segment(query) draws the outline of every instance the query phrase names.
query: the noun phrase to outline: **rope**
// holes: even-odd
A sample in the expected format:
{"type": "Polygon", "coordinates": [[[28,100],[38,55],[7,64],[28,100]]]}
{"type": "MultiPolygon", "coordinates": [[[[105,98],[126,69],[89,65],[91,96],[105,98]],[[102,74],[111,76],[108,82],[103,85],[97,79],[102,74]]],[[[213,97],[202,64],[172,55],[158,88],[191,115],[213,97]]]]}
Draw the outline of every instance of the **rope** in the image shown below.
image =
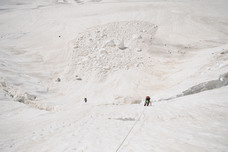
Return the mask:
{"type": "Polygon", "coordinates": [[[137,120],[135,122],[131,129],[130,129],[128,133],[123,140],[117,149],[116,152],[118,152],[125,141],[130,134],[137,123],[141,117],[144,112],[146,108],[144,106],[144,109],[137,120]]]}

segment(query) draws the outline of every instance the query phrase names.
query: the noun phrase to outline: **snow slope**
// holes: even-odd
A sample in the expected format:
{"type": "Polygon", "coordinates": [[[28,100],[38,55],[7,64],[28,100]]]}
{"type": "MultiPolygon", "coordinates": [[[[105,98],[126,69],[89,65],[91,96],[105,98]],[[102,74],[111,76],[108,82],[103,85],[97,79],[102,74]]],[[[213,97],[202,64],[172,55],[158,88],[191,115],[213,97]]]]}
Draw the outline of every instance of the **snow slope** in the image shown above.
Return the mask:
{"type": "Polygon", "coordinates": [[[212,151],[225,152],[228,147],[228,121],[227,117],[228,97],[227,77],[228,69],[228,22],[227,1],[223,0],[214,1],[210,0],[195,1],[147,0],[143,1],[129,0],[124,1],[112,0],[50,0],[46,1],[10,0],[1,0],[0,5],[0,128],[0,151],[7,152],[13,151],[28,152],[32,151],[37,152],[49,151],[53,152],[72,151],[84,152],[119,151],[127,152],[150,151],[174,152],[179,151],[212,151]],[[146,95],[151,95],[153,102],[151,107],[143,107],[143,101],[146,95]],[[84,103],[85,96],[89,102],[84,103]]]}

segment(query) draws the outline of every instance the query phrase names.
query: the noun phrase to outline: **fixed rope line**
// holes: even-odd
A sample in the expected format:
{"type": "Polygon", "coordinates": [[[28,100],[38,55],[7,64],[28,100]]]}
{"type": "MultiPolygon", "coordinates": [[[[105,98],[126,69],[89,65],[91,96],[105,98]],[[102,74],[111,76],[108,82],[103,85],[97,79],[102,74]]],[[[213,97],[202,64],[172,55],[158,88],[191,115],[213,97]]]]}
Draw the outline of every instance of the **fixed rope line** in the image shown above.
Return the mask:
{"type": "Polygon", "coordinates": [[[137,123],[141,117],[144,112],[146,108],[145,106],[144,109],[137,120],[135,122],[132,127],[129,131],[128,133],[123,140],[117,149],[116,152],[118,152],[125,141],[130,134],[137,123]]]}

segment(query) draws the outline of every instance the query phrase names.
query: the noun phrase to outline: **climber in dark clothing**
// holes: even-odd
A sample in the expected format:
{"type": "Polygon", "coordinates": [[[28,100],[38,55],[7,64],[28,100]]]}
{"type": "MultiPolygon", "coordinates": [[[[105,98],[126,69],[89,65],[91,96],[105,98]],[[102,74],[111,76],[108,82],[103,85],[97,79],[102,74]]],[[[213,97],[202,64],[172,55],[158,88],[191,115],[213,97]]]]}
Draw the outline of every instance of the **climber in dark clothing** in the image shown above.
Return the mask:
{"type": "Polygon", "coordinates": [[[151,101],[150,102],[150,98],[151,97],[147,96],[146,97],[144,106],[149,106],[149,105],[151,101]]]}

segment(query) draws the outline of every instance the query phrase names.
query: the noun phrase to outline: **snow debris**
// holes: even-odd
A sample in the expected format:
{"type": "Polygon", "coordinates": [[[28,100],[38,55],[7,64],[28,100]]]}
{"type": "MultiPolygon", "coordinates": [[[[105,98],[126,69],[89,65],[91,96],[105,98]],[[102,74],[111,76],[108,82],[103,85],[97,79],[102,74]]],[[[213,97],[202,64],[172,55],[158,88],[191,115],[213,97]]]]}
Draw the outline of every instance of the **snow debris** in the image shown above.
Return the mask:
{"type": "Polygon", "coordinates": [[[122,39],[118,46],[119,49],[123,50],[127,48],[124,43],[124,40],[122,39]]]}
{"type": "MultiPolygon", "coordinates": [[[[91,73],[97,73],[98,77],[102,77],[106,75],[103,70],[107,70],[111,73],[122,69],[127,70],[137,66],[134,65],[141,65],[142,60],[139,53],[144,49],[148,49],[152,42],[150,39],[156,32],[155,25],[151,23],[147,22],[137,21],[124,21],[120,22],[115,22],[93,27],[79,34],[74,44],[73,48],[74,50],[72,55],[74,58],[70,61],[71,65],[69,69],[70,72],[76,72],[81,74],[85,79],[91,73]],[[86,40],[92,38],[93,42],[91,43],[86,40]],[[145,29],[143,33],[141,33],[142,26],[145,29]],[[146,43],[141,43],[145,38],[146,43]],[[126,49],[128,47],[127,51],[121,51],[126,49]]],[[[151,66],[151,62],[149,60],[143,62],[149,62],[144,65],[151,66]]]]}

